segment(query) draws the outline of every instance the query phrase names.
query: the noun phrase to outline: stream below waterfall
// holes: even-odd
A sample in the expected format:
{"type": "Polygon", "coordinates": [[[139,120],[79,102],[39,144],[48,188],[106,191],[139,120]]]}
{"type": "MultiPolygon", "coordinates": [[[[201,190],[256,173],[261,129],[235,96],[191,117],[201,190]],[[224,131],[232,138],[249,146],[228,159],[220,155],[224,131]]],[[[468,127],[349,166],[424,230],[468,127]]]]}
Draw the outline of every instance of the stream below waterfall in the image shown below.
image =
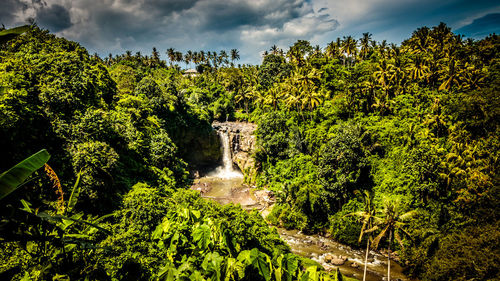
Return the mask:
{"type": "MultiPolygon", "coordinates": [[[[221,204],[230,204],[228,203],[240,204],[243,209],[257,209],[265,217],[270,211],[272,205],[265,203],[256,196],[258,191],[243,183],[243,175],[239,171],[234,169],[232,161],[229,140],[224,133],[218,132],[221,139],[223,154],[223,165],[217,168],[206,176],[195,180],[191,188],[201,192],[202,197],[213,200],[221,204]]],[[[277,228],[278,232],[283,240],[290,246],[293,253],[309,258],[318,262],[327,270],[333,270],[338,267],[342,274],[351,277],[362,280],[363,276],[364,258],[364,249],[354,249],[350,247],[336,242],[328,238],[318,235],[308,235],[296,230],[287,230],[283,228],[277,228]],[[331,256],[345,256],[347,259],[343,265],[337,266],[331,264],[325,261],[325,257],[331,256]]],[[[368,261],[366,280],[371,281],[382,280],[386,280],[387,268],[387,257],[375,252],[371,251],[368,261]]],[[[391,260],[391,280],[411,280],[402,273],[403,269],[400,265],[391,260]]]]}

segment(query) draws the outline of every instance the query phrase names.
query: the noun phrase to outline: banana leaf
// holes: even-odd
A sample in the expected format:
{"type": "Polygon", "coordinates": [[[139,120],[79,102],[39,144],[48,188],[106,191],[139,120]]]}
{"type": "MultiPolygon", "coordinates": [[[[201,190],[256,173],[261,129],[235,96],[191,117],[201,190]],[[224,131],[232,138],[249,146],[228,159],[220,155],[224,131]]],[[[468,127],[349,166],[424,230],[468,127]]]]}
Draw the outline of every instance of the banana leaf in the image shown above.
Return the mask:
{"type": "Polygon", "coordinates": [[[43,149],[22,161],[16,165],[0,175],[0,201],[9,194],[14,191],[34,172],[38,169],[42,167],[50,158],[50,154],[44,149],[43,149]]]}
{"type": "Polygon", "coordinates": [[[0,44],[3,44],[12,39],[29,30],[30,26],[29,25],[25,25],[23,26],[17,27],[0,31],[0,44]]]}

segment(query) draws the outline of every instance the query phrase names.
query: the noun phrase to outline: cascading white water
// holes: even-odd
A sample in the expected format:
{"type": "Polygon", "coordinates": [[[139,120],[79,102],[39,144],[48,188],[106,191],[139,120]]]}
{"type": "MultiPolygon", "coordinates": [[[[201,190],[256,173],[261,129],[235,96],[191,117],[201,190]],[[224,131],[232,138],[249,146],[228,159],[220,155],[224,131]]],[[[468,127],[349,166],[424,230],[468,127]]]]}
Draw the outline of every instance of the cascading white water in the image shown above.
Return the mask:
{"type": "Polygon", "coordinates": [[[225,179],[236,178],[241,178],[243,177],[242,173],[234,169],[232,161],[231,149],[229,137],[229,132],[220,130],[217,132],[221,141],[222,147],[222,155],[223,153],[222,161],[222,166],[217,167],[214,173],[208,175],[212,177],[217,177],[225,179]]]}

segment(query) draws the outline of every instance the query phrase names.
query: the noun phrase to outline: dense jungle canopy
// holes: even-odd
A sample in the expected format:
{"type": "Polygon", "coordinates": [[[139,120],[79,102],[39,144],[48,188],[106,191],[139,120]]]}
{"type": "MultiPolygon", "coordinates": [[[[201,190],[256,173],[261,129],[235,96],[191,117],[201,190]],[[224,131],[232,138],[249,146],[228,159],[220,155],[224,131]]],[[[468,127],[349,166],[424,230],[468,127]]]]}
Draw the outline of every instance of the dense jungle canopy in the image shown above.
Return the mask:
{"type": "Polygon", "coordinates": [[[496,34],[480,40],[463,39],[443,23],[437,26],[417,28],[401,45],[373,41],[369,32],[359,39],[347,36],[320,47],[300,39],[286,51],[274,46],[264,53],[261,65],[237,65],[238,50],[179,52],[165,45],[166,62],[155,47],[150,55],[127,53],[103,58],[90,54],[81,46],[33,25],[23,34],[0,41],[0,172],[4,172],[33,154],[41,168],[14,186],[5,179],[7,172],[0,175],[0,280],[342,280],[340,272],[324,272],[317,263],[294,255],[269,223],[310,233],[330,233],[333,239],[355,247],[392,248],[407,267],[408,275],[423,280],[497,280],[500,275],[499,187],[500,39],[496,34]],[[197,192],[188,189],[192,180],[188,174],[196,164],[189,155],[194,139],[208,137],[213,120],[257,122],[256,174],[246,176],[247,182],[273,191],[278,201],[265,221],[257,211],[248,212],[233,204],[222,206],[201,198],[197,192]],[[195,67],[198,75],[185,75],[183,68],[195,67]]]}

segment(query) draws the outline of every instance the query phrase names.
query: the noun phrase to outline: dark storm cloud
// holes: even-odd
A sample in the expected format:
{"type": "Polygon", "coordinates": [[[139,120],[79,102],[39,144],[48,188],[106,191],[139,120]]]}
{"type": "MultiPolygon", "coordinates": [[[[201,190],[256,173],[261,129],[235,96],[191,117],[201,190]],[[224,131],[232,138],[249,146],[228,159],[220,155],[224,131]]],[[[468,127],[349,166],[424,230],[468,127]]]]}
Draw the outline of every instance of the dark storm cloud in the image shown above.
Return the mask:
{"type": "Polygon", "coordinates": [[[314,45],[318,44],[323,47],[335,38],[350,35],[359,38],[363,32],[371,32],[376,40],[386,39],[390,42],[398,43],[409,37],[416,28],[426,25],[431,26],[436,25],[443,21],[451,27],[460,31],[474,28],[480,30],[499,23],[488,17],[478,20],[488,14],[500,13],[500,5],[490,0],[404,0],[236,0],[1,0],[0,21],[10,25],[25,23],[27,18],[35,18],[40,25],[61,36],[80,42],[92,52],[97,52],[103,55],[110,53],[122,53],[126,50],[139,51],[148,55],[154,45],[163,55],[167,48],[172,47],[179,51],[196,50],[216,50],[238,48],[242,59],[241,63],[256,63],[260,61],[259,53],[275,44],[279,47],[285,49],[299,39],[309,40],[314,45]]]}
{"type": "Polygon", "coordinates": [[[489,14],[480,18],[475,19],[471,24],[462,27],[455,32],[457,33],[472,38],[476,38],[476,39],[484,37],[494,33],[500,34],[500,13],[495,13],[493,14],[489,14]]]}
{"type": "Polygon", "coordinates": [[[65,3],[67,8],[71,8],[71,20],[74,26],[59,33],[61,35],[80,42],[89,48],[91,52],[97,51],[102,54],[123,52],[127,50],[149,53],[152,46],[156,46],[161,52],[171,47],[184,51],[188,49],[197,50],[214,50],[238,48],[242,57],[248,57],[243,47],[251,49],[256,57],[261,49],[255,50],[255,44],[273,45],[276,40],[295,41],[299,35],[303,39],[309,39],[315,34],[334,29],[338,24],[323,11],[321,15],[314,13],[312,6],[304,0],[171,0],[164,1],[156,0],[137,1],[127,0],[105,0],[101,1],[83,0],[69,2],[62,0],[44,0],[50,3],[65,3]],[[301,27],[298,36],[293,27],[301,27]],[[261,29],[267,32],[260,33],[261,29]]]}
{"type": "Polygon", "coordinates": [[[1,0],[0,15],[0,24],[11,25],[15,22],[16,17],[15,14],[27,8],[27,4],[24,3],[18,0],[1,0]]]}
{"type": "MultiPolygon", "coordinates": [[[[198,0],[149,0],[144,2],[143,8],[147,11],[154,13],[159,13],[163,15],[168,15],[174,12],[178,12],[189,9],[195,5],[198,0]]],[[[135,0],[131,0],[132,4],[135,0]]]]}
{"type": "Polygon", "coordinates": [[[68,28],[72,26],[70,13],[66,8],[57,4],[55,4],[48,7],[44,7],[38,10],[36,14],[36,20],[40,26],[48,29],[53,32],[57,32],[68,28]]]}
{"type": "Polygon", "coordinates": [[[215,0],[213,1],[199,1],[197,6],[192,10],[186,13],[187,18],[196,18],[199,27],[203,30],[217,30],[224,31],[232,29],[237,29],[242,26],[253,26],[258,27],[263,26],[282,27],[287,22],[305,15],[312,12],[312,7],[307,8],[304,1],[285,1],[281,0],[271,1],[264,1],[262,5],[252,1],[233,1],[215,0]]]}

